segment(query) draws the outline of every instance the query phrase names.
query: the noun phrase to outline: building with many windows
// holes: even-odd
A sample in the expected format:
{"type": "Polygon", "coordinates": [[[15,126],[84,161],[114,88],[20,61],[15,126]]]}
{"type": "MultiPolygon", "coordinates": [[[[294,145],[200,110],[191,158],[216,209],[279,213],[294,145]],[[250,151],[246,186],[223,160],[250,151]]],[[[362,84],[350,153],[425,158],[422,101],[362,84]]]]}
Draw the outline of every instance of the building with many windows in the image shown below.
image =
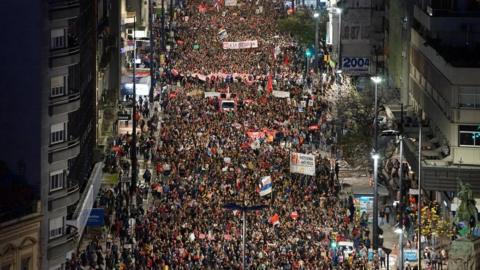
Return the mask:
{"type": "MultiPolygon", "coordinates": [[[[472,184],[473,191],[480,194],[480,58],[478,52],[480,44],[480,2],[473,0],[450,0],[440,1],[418,0],[411,4],[400,7],[400,20],[389,23],[398,24],[398,40],[407,42],[406,50],[403,56],[406,60],[407,67],[402,67],[401,60],[397,63],[398,70],[394,71],[396,76],[408,75],[407,84],[401,77],[397,84],[402,92],[402,99],[406,109],[419,116],[425,125],[421,160],[422,170],[422,187],[430,197],[448,206],[455,195],[459,180],[472,184]],[[401,21],[406,22],[402,27],[401,21]],[[410,34],[406,39],[405,33],[410,34]]],[[[416,143],[407,140],[405,155],[413,170],[418,173],[418,156],[416,143]]],[[[419,129],[415,119],[407,122],[407,129],[419,129]]],[[[392,61],[394,52],[390,49],[388,59],[392,61]]],[[[394,7],[390,5],[389,13],[393,12],[394,7]]],[[[389,30],[393,35],[392,26],[389,30]]],[[[393,49],[394,44],[389,44],[393,49]]],[[[396,17],[391,15],[391,19],[396,17]]]]}
{"type": "MultiPolygon", "coordinates": [[[[76,248],[84,228],[100,185],[102,174],[101,163],[95,164],[98,160],[96,152],[96,67],[97,1],[83,0],[51,0],[30,2],[9,0],[0,2],[0,15],[3,25],[7,25],[4,34],[9,37],[2,45],[1,55],[5,59],[9,59],[8,64],[1,67],[2,76],[1,81],[2,88],[9,91],[2,91],[0,95],[0,125],[5,128],[0,143],[1,148],[0,161],[11,170],[18,167],[25,182],[34,187],[35,193],[41,202],[40,269],[58,270],[63,268],[66,260],[76,248]]],[[[11,185],[9,178],[3,179],[0,174],[1,185],[11,185]]],[[[1,202],[9,204],[11,200],[1,202]]]]}

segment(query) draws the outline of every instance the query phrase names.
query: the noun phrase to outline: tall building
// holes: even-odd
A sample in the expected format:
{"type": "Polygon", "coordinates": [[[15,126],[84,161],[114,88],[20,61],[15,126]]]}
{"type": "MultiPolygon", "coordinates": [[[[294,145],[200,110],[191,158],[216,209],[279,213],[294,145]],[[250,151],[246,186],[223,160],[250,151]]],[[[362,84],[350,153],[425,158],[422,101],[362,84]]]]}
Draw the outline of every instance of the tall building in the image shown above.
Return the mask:
{"type": "MultiPolygon", "coordinates": [[[[402,96],[407,97],[406,104],[430,126],[425,129],[424,148],[422,155],[422,187],[431,198],[449,205],[457,188],[459,179],[472,185],[474,192],[480,193],[480,59],[478,52],[480,44],[480,2],[475,0],[447,0],[439,1],[417,0],[413,6],[413,17],[411,21],[409,50],[408,55],[408,68],[409,80],[402,96]]],[[[406,152],[407,159],[416,172],[418,167],[416,150],[407,143],[406,152]]]]}
{"type": "Polygon", "coordinates": [[[334,59],[341,62],[339,66],[344,73],[355,76],[365,76],[383,73],[384,69],[384,0],[331,0],[327,8],[329,12],[329,21],[327,24],[327,44],[332,45],[334,59]]]}
{"type": "MultiPolygon", "coordinates": [[[[41,208],[40,269],[63,270],[65,261],[76,248],[86,223],[101,181],[101,163],[96,164],[96,65],[97,1],[83,0],[65,0],[23,1],[5,0],[0,3],[0,14],[2,25],[6,25],[5,34],[8,38],[2,44],[1,56],[8,61],[8,65],[1,65],[1,85],[6,91],[0,91],[0,123],[2,130],[0,161],[11,170],[19,169],[25,182],[32,186],[41,202],[41,208]]],[[[9,178],[4,178],[2,184],[8,185],[9,178]]]]}

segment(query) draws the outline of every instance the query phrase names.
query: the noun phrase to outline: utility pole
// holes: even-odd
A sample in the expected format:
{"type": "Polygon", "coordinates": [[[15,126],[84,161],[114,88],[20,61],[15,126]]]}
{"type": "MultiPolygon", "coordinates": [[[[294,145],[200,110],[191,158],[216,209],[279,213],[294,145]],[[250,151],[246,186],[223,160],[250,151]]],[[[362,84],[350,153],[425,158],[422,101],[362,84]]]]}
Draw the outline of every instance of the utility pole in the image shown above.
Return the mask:
{"type": "Polygon", "coordinates": [[[152,101],[153,103],[155,82],[154,75],[154,47],[153,19],[153,9],[152,0],[149,0],[149,20],[150,36],[149,34],[150,42],[150,75],[151,79],[149,96],[149,100],[152,104],[152,101]]]}
{"type": "Polygon", "coordinates": [[[161,49],[162,53],[165,53],[165,10],[164,1],[166,0],[162,0],[161,3],[161,39],[161,49]]]}
{"type": "Polygon", "coordinates": [[[136,17],[134,17],[134,30],[133,39],[134,43],[133,58],[133,97],[132,120],[132,132],[131,155],[131,175],[130,192],[134,192],[136,190],[137,176],[137,150],[136,146],[137,138],[136,130],[137,126],[136,115],[137,114],[136,109],[136,32],[136,17]]]}

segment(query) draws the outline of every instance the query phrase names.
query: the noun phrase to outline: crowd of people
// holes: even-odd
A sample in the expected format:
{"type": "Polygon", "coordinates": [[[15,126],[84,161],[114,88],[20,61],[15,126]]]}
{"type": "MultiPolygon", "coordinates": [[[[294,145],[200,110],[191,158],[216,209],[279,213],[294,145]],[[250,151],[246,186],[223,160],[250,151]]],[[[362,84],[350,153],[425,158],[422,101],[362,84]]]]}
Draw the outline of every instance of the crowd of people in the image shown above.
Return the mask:
{"type": "MultiPolygon", "coordinates": [[[[275,31],[275,21],[282,9],[278,1],[238,1],[237,6],[227,7],[221,1],[209,4],[191,0],[177,17],[179,22],[176,58],[169,59],[167,70],[178,69],[180,75],[162,74],[164,83],[169,85],[168,91],[160,93],[162,119],[156,106],[152,112],[145,113],[144,106],[139,106],[145,119],[149,119],[139,131],[139,156],[145,160],[144,184],[132,189],[122,188],[122,182],[112,188],[104,187],[96,206],[106,209],[104,237],[93,240],[67,263],[66,269],[344,269],[378,269],[384,258],[382,251],[372,250],[367,214],[355,207],[352,196],[344,200],[339,199],[338,170],[334,114],[330,101],[322,95],[334,82],[334,73],[322,77],[304,78],[302,62],[297,59],[292,39],[275,31]],[[315,155],[315,176],[289,172],[292,152],[315,155]],[[190,73],[210,74],[214,72],[243,73],[255,76],[251,83],[225,76],[203,81],[193,77],[181,76],[190,73]],[[259,40],[258,47],[238,50],[223,50],[221,41],[239,41],[253,39],[259,40]],[[245,221],[240,211],[224,208],[229,202],[245,206],[261,206],[259,210],[245,213],[245,221]],[[260,195],[262,177],[271,177],[272,191],[264,197],[260,195]],[[273,96],[272,88],[290,93],[287,96],[273,96]],[[224,28],[229,34],[219,42],[218,32],[224,28]],[[234,107],[224,108],[222,104],[224,100],[233,101],[234,107]],[[352,242],[355,247],[341,246],[341,242],[352,242]],[[244,222],[246,227],[243,249],[242,228],[244,222]],[[215,92],[220,94],[205,97],[203,92],[215,92]],[[314,91],[305,91],[305,83],[314,91]],[[272,54],[278,45],[281,51],[272,54]],[[157,123],[161,123],[156,136],[157,123]]],[[[111,158],[126,161],[126,165],[119,165],[124,175],[132,171],[126,158],[132,145],[131,135],[125,134],[112,142],[118,149],[111,158]]]]}

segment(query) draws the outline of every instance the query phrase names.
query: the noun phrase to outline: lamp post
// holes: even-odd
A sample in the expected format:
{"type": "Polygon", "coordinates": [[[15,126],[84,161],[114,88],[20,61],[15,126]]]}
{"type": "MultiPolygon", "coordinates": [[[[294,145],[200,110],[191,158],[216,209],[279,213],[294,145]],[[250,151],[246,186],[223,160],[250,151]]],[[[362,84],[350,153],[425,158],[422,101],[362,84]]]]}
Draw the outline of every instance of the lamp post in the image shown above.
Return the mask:
{"type": "Polygon", "coordinates": [[[319,35],[318,30],[319,32],[319,19],[320,15],[318,12],[318,0],[317,2],[317,9],[315,12],[313,17],[315,18],[315,41],[314,52],[315,54],[314,59],[315,63],[314,66],[315,72],[319,73],[318,72],[318,51],[319,35]]]}
{"type": "Polygon", "coordinates": [[[242,269],[245,270],[246,268],[245,246],[246,232],[246,221],[245,212],[250,211],[254,211],[261,210],[268,207],[267,205],[255,205],[251,206],[241,205],[234,203],[228,203],[223,205],[224,210],[225,209],[232,210],[237,210],[242,212],[242,269]]]}
{"type": "Polygon", "coordinates": [[[137,126],[136,115],[136,33],[135,35],[136,29],[136,17],[134,17],[134,31],[133,38],[134,42],[133,59],[133,97],[132,120],[132,134],[131,157],[131,175],[130,192],[132,192],[136,189],[137,177],[137,150],[136,146],[137,138],[136,130],[137,126]]]}
{"type": "Polygon", "coordinates": [[[378,85],[382,80],[382,78],[378,76],[370,77],[375,86],[375,91],[374,122],[374,146],[373,153],[372,157],[374,158],[374,191],[373,214],[373,248],[374,250],[378,249],[378,172],[377,174],[378,168],[378,161],[379,157],[378,152],[378,127],[377,129],[378,123],[378,85]]]}
{"type": "Polygon", "coordinates": [[[399,228],[395,229],[395,233],[399,234],[399,245],[400,249],[399,264],[399,269],[404,269],[404,243],[403,245],[404,229],[403,214],[405,210],[405,206],[403,192],[404,187],[403,186],[403,136],[400,132],[395,130],[396,131],[386,131],[382,132],[382,136],[395,136],[399,139],[400,155],[399,160],[400,164],[399,173],[399,180],[400,200],[399,198],[400,205],[399,228]]]}
{"type": "Polygon", "coordinates": [[[339,34],[338,32],[339,39],[338,37],[338,57],[339,65],[338,65],[341,70],[342,66],[341,49],[341,35],[342,31],[341,24],[342,20],[341,19],[342,9],[340,8],[336,8],[336,13],[337,13],[339,17],[338,30],[339,34]]]}
{"type": "Polygon", "coordinates": [[[418,270],[422,270],[421,259],[422,252],[421,249],[421,205],[421,195],[422,191],[421,182],[421,171],[422,163],[421,165],[422,159],[421,160],[422,144],[422,125],[421,120],[420,118],[419,125],[419,131],[418,152],[418,174],[417,178],[418,184],[418,203],[417,207],[418,215],[418,253],[417,258],[418,262],[418,270]]]}
{"type": "Polygon", "coordinates": [[[151,79],[149,95],[149,100],[152,104],[154,96],[154,81],[155,83],[154,76],[154,69],[153,62],[154,55],[153,57],[154,51],[154,47],[153,20],[153,16],[154,12],[153,11],[152,0],[149,0],[149,21],[150,33],[149,37],[150,41],[150,75],[151,79]]]}

